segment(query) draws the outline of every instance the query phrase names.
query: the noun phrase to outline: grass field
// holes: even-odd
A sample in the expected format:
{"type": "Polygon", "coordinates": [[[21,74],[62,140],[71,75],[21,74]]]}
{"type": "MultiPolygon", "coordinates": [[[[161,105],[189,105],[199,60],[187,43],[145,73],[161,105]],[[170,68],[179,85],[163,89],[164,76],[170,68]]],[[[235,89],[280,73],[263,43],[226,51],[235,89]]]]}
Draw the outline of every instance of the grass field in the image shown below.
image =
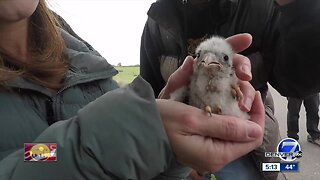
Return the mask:
{"type": "Polygon", "coordinates": [[[115,68],[120,72],[113,78],[121,85],[125,85],[132,82],[133,79],[136,78],[139,74],[139,66],[115,66],[115,68]]]}

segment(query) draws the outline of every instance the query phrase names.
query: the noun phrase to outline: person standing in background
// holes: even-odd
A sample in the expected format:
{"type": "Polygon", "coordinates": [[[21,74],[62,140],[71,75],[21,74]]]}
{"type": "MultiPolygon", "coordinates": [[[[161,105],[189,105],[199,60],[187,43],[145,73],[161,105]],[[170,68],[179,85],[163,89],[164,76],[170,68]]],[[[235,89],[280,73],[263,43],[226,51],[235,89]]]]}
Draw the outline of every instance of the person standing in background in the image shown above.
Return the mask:
{"type": "Polygon", "coordinates": [[[319,120],[319,93],[312,95],[302,99],[288,97],[288,102],[287,109],[288,107],[287,118],[287,136],[294,139],[299,140],[299,134],[298,136],[299,128],[299,115],[302,102],[303,102],[305,108],[306,114],[306,123],[308,135],[307,138],[308,142],[310,142],[319,146],[320,146],[320,132],[318,128],[319,120]]]}

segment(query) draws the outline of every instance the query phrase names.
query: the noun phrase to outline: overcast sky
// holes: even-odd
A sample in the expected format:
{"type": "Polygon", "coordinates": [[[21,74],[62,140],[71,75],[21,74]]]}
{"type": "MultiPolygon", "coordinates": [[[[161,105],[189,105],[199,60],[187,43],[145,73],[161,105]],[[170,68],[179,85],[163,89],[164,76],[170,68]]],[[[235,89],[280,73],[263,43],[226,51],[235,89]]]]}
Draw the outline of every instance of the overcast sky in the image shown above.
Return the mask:
{"type": "Polygon", "coordinates": [[[156,0],[49,0],[50,6],[66,20],[77,34],[88,42],[106,58],[111,65],[116,65],[120,62],[124,65],[135,65],[139,63],[140,40],[143,28],[147,18],[147,12],[152,2],[156,0]]]}

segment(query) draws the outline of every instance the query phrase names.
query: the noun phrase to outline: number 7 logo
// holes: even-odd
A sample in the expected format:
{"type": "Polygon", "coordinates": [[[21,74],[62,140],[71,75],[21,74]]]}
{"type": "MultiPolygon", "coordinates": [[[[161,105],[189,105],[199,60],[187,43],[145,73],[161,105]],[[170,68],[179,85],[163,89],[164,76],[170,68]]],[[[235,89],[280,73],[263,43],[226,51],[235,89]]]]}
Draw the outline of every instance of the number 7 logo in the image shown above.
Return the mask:
{"type": "Polygon", "coordinates": [[[278,151],[280,159],[284,160],[285,161],[293,161],[297,158],[297,154],[302,154],[300,153],[301,149],[299,144],[295,139],[289,138],[284,138],[286,139],[281,140],[279,144],[278,145],[278,151]]]}

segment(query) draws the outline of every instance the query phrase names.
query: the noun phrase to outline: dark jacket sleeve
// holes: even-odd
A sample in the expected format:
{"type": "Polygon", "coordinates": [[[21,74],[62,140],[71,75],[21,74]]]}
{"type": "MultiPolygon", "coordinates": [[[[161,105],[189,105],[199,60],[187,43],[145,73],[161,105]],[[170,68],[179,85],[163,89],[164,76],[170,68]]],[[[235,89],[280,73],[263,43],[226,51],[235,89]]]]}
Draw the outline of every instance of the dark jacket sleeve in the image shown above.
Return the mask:
{"type": "Polygon", "coordinates": [[[288,5],[279,8],[281,12],[281,15],[278,27],[279,35],[274,45],[274,50],[275,54],[274,65],[270,78],[270,84],[284,96],[291,97],[297,97],[302,98],[320,91],[320,80],[319,76],[320,68],[320,60],[318,52],[320,48],[320,35],[319,31],[320,27],[320,1],[310,0],[296,0],[296,1],[288,5]]]}
{"type": "Polygon", "coordinates": [[[140,57],[140,73],[142,77],[143,78],[148,82],[150,83],[154,91],[156,97],[158,95],[164,86],[165,82],[162,77],[160,71],[160,54],[159,49],[161,49],[160,45],[155,43],[157,42],[161,42],[161,40],[157,40],[152,38],[160,38],[159,28],[155,21],[150,18],[149,17],[144,28],[143,33],[141,38],[140,57]]]}
{"type": "Polygon", "coordinates": [[[61,121],[54,124],[44,131],[35,141],[43,143],[57,143],[57,162],[24,162],[23,159],[24,154],[22,150],[12,154],[0,162],[0,180],[43,179],[88,179],[92,180],[101,179],[151,179],[164,172],[175,162],[165,131],[160,119],[151,87],[139,77],[130,85],[107,93],[89,104],[79,111],[76,117],[65,121],[61,121]]]}

